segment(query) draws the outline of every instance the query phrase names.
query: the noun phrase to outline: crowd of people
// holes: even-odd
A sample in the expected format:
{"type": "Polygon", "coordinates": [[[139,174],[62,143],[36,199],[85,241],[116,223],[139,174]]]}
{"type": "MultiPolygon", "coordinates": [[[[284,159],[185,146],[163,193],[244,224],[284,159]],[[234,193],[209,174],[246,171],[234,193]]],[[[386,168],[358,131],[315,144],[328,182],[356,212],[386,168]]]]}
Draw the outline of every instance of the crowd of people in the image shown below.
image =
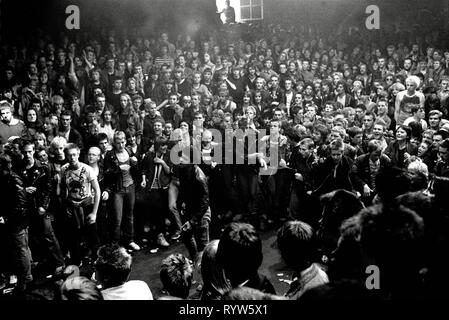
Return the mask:
{"type": "Polygon", "coordinates": [[[1,246],[5,258],[0,261],[2,280],[21,294],[32,287],[34,271],[41,267],[54,276],[67,275],[67,266],[93,266],[97,283],[72,272],[61,288],[63,299],[152,299],[151,291],[143,281],[128,281],[132,253],[144,246],[169,247],[173,241],[182,240],[190,256],[172,255],[162,262],[161,281],[171,297],[188,299],[194,266],[200,266],[203,288],[199,299],[315,299],[339,296],[365,297],[365,267],[372,264],[380,267],[381,298],[436,297],[445,289],[444,265],[439,256],[448,248],[447,225],[449,162],[449,48],[440,48],[438,34],[399,35],[386,45],[364,42],[352,29],[340,35],[323,37],[312,29],[262,24],[239,39],[228,29],[206,33],[195,37],[180,34],[172,40],[163,30],[155,37],[120,37],[113,30],[83,38],[64,35],[57,39],[44,36],[30,39],[26,44],[4,43],[0,52],[1,74],[0,129],[1,246]],[[288,292],[276,292],[269,279],[257,271],[263,259],[260,232],[278,229],[277,244],[284,261],[296,271],[288,292]]]}

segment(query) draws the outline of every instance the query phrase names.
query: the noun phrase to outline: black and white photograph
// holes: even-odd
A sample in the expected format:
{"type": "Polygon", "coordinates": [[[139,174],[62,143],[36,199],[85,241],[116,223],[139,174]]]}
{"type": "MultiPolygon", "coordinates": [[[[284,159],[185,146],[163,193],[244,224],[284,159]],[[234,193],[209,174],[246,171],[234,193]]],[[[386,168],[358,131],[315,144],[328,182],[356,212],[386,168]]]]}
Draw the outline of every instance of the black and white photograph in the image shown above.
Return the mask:
{"type": "Polygon", "coordinates": [[[291,312],[326,302],[347,301],[365,303],[448,299],[449,200],[449,0],[0,0],[0,305],[23,301],[148,300],[157,307],[165,304],[166,319],[225,318],[235,316],[275,317],[284,304],[291,312]]]}

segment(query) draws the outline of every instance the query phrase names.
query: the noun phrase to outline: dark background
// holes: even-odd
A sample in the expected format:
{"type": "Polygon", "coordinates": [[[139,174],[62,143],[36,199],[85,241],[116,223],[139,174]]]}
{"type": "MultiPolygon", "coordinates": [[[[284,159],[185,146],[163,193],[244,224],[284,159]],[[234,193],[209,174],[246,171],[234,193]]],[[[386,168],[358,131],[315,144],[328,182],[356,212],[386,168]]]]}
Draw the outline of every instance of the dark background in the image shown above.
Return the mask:
{"type": "MultiPolygon", "coordinates": [[[[56,34],[65,28],[65,8],[71,4],[79,6],[81,14],[81,32],[103,27],[128,28],[142,28],[144,32],[151,33],[155,28],[159,29],[163,28],[170,32],[186,31],[194,33],[200,28],[215,27],[219,22],[215,0],[32,0],[0,0],[1,16],[1,23],[0,32],[3,39],[20,39],[22,34],[35,32],[41,28],[45,33],[56,34]]],[[[294,23],[317,25],[326,30],[347,24],[352,24],[364,28],[366,15],[365,8],[369,5],[374,4],[379,6],[381,13],[381,26],[401,20],[405,23],[416,24],[424,23],[434,28],[437,21],[432,20],[432,12],[437,12],[449,8],[449,0],[292,0],[264,0],[264,15],[265,21],[273,22],[290,21],[294,23]]]]}

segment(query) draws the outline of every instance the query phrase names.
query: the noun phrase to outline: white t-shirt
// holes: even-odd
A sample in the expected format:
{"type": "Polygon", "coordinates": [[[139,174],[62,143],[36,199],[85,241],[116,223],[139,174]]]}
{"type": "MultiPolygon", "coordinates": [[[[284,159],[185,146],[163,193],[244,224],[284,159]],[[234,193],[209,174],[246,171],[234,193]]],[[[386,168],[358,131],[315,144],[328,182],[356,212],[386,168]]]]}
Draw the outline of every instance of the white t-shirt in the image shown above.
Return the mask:
{"type": "Polygon", "coordinates": [[[132,280],[127,282],[122,285],[115,287],[108,288],[103,290],[102,293],[104,300],[153,300],[153,297],[151,291],[146,282],[139,280],[132,280]]]}
{"type": "Polygon", "coordinates": [[[67,190],[67,194],[69,198],[78,200],[82,200],[88,197],[92,196],[92,187],[91,182],[98,177],[97,176],[92,167],[84,163],[80,162],[77,170],[72,170],[69,166],[69,164],[65,164],[61,169],[61,174],[62,182],[65,186],[67,190]]]}

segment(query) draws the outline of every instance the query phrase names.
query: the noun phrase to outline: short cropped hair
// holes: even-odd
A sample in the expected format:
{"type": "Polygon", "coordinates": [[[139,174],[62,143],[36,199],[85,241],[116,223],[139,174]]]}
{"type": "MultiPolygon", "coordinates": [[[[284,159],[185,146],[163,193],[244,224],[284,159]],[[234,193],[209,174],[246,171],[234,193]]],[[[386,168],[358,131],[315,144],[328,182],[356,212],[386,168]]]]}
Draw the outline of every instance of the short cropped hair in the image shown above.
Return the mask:
{"type": "Polygon", "coordinates": [[[162,261],[160,272],[160,278],[165,290],[167,290],[169,294],[173,296],[178,297],[185,299],[188,297],[192,281],[193,275],[193,269],[192,262],[183,255],[179,253],[169,255],[166,259],[165,257],[162,261]]]}
{"type": "Polygon", "coordinates": [[[118,286],[121,285],[127,281],[129,277],[131,271],[132,257],[127,253],[125,249],[117,244],[109,244],[103,246],[99,248],[98,253],[98,257],[95,263],[95,268],[100,281],[106,284],[110,287],[118,286]]]}
{"type": "Polygon", "coordinates": [[[252,225],[245,223],[236,223],[234,222],[227,225],[224,229],[218,245],[217,258],[218,262],[222,265],[228,278],[233,283],[243,280],[256,273],[262,262],[263,257],[262,252],[262,242],[260,237],[256,230],[252,225]]]}
{"type": "Polygon", "coordinates": [[[282,257],[288,265],[296,269],[302,269],[306,267],[310,264],[314,254],[313,252],[314,248],[313,237],[314,232],[311,226],[304,222],[300,221],[288,221],[277,231],[277,246],[280,251],[282,257]]]}

